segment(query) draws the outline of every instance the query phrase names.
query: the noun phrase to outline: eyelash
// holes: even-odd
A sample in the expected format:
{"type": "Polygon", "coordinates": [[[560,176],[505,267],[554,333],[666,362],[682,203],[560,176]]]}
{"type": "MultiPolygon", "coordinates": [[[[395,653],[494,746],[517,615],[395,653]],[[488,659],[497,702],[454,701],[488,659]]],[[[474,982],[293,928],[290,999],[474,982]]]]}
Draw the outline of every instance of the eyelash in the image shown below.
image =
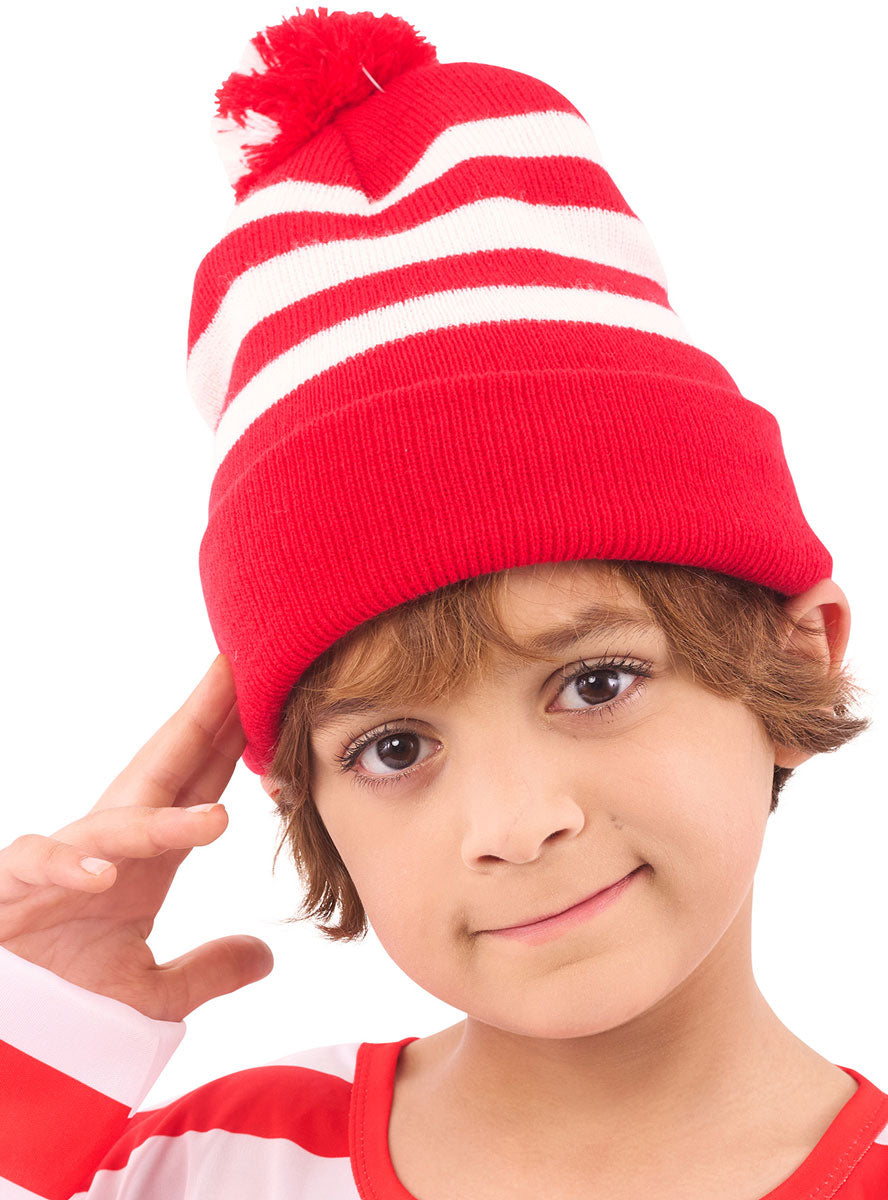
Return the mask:
{"type": "MultiPolygon", "coordinates": [[[[353,771],[354,764],[364,749],[385,737],[400,733],[417,733],[412,727],[395,724],[390,727],[388,723],[363,734],[356,740],[345,745],[342,753],[334,755],[341,772],[354,774],[356,783],[373,787],[397,783],[421,768],[422,763],[388,776],[365,776],[353,771]]],[[[652,679],[652,662],[611,658],[604,661],[589,664],[582,660],[578,670],[569,675],[561,675],[562,685],[558,692],[559,696],[571,683],[585,675],[610,669],[624,671],[641,680],[652,679]]],[[[604,712],[598,720],[611,719],[611,715],[625,703],[630,703],[641,694],[644,688],[644,683],[629,689],[620,697],[585,710],[575,710],[573,716],[585,717],[604,712]]]]}

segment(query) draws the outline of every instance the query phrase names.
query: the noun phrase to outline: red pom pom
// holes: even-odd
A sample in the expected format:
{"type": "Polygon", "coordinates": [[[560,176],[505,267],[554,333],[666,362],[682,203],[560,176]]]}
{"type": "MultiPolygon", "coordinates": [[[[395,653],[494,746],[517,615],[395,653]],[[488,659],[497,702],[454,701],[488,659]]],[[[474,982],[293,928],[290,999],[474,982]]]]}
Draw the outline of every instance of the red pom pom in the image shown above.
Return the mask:
{"type": "Polygon", "coordinates": [[[361,102],[402,72],[437,61],[435,48],[404,19],[388,14],[332,12],[321,6],[317,11],[309,9],[259,33],[250,41],[238,71],[233,72],[216,93],[218,114],[215,124],[220,152],[239,200],[250,191],[264,174],[287,158],[344,107],[361,102]]]}

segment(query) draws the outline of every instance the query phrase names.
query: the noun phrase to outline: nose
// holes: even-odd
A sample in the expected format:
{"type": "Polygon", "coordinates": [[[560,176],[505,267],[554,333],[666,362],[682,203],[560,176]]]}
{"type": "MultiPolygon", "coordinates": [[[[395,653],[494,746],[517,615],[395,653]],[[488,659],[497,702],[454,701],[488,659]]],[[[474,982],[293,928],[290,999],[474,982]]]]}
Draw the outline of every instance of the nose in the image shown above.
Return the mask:
{"type": "Polygon", "coordinates": [[[462,844],[462,857],[467,866],[476,870],[498,860],[520,863],[530,862],[539,857],[546,842],[574,838],[584,826],[584,813],[576,797],[576,789],[564,776],[564,770],[551,761],[538,761],[532,766],[526,760],[506,768],[498,761],[494,764],[488,762],[483,771],[475,771],[466,783],[465,828],[462,844]]]}

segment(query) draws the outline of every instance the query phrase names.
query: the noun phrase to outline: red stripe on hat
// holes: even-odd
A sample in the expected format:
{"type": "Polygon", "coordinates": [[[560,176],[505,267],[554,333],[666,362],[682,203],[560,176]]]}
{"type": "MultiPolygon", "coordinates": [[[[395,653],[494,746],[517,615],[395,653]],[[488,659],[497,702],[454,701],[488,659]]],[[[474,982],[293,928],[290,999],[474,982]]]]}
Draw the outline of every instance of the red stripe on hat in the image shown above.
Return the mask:
{"type": "Polygon", "coordinates": [[[600,290],[642,299],[670,308],[665,290],[651,279],[618,269],[545,251],[519,248],[450,256],[370,274],[324,290],[277,311],[255,326],[241,344],[234,363],[223,410],[259,370],[279,355],[318,332],[364,312],[414,297],[436,292],[473,287],[546,285],[561,288],[600,290]]]}
{"type": "MultiPolygon", "coordinates": [[[[360,186],[371,201],[379,200],[400,183],[436,138],[457,124],[539,112],[568,113],[587,123],[577,108],[551,85],[523,73],[495,65],[468,63],[437,63],[401,74],[364,102],[340,110],[333,123],[347,143],[360,186]]],[[[311,143],[305,144],[305,158],[300,161],[302,149],[263,180],[267,185],[288,178],[315,178],[312,172],[324,169],[310,152],[311,143]]]]}

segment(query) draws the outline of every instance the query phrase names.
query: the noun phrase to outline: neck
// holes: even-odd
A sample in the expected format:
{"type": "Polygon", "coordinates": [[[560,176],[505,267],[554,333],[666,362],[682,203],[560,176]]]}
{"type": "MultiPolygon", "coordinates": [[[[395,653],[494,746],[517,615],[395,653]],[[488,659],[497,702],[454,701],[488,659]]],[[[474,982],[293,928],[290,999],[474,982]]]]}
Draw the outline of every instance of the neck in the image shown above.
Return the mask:
{"type": "Polygon", "coordinates": [[[475,1126],[514,1140],[516,1147],[533,1147],[533,1154],[574,1144],[580,1135],[586,1152],[593,1146],[619,1154],[641,1143],[674,1145],[678,1136],[694,1141],[715,1127],[750,1131],[802,1097],[813,1082],[842,1074],[781,1023],[756,985],[750,959],[749,921],[739,917],[711,955],[679,986],[641,1014],[605,1031],[582,1037],[554,1038],[527,1037],[472,1018],[441,1032],[424,1083],[449,1109],[462,1111],[475,1126]]]}

